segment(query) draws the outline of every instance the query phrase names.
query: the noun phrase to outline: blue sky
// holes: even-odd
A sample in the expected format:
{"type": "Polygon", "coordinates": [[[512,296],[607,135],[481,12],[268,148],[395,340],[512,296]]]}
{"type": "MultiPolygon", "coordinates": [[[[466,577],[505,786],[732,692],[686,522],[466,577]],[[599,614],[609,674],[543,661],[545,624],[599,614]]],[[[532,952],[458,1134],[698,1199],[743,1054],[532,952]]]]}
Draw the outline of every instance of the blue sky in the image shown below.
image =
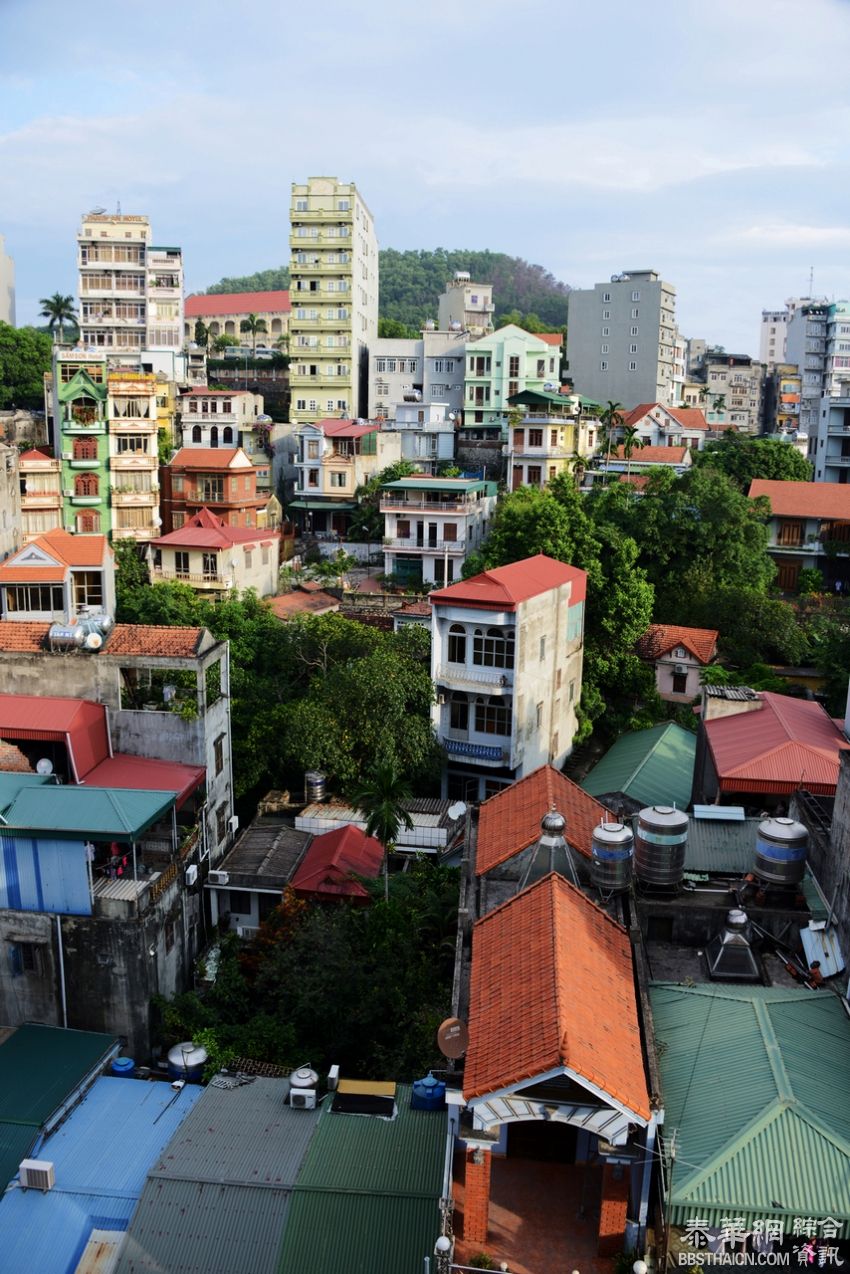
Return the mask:
{"type": "Polygon", "coordinates": [[[535,0],[427,0],[334,0],[302,5],[293,0],[212,0],[130,6],[93,0],[77,7],[51,0],[0,0],[0,231],[17,263],[18,322],[35,320],[39,296],[76,290],[74,235],[82,212],[97,205],[150,215],[156,242],[183,245],[188,290],[286,261],[290,182],[326,172],[357,181],[375,216],[381,245],[402,248],[492,248],[537,261],[574,286],[588,286],[626,268],[654,268],[677,287],[680,328],[743,352],[756,352],[760,310],[806,292],[812,266],[816,294],[850,296],[850,102],[846,90],[850,43],[848,0],[535,0]]]}

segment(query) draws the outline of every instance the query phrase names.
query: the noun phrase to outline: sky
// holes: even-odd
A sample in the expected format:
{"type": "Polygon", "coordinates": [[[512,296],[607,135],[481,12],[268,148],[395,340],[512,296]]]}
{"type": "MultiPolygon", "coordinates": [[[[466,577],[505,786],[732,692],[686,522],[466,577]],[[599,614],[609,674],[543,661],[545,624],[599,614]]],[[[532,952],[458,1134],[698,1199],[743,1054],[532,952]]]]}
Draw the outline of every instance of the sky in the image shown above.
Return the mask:
{"type": "Polygon", "coordinates": [[[380,244],[400,249],[487,248],[538,262],[571,286],[586,287],[627,269],[654,269],[677,288],[679,329],[739,352],[757,354],[760,312],[808,292],[837,299],[850,297],[850,98],[847,93],[850,46],[850,0],[464,0],[330,0],[304,5],[295,0],[189,0],[126,5],[104,0],[0,0],[0,231],[16,264],[19,323],[38,321],[38,298],[56,292],[76,294],[76,234],[82,213],[97,206],[150,216],[155,242],[183,246],[187,291],[287,262],[290,182],[325,173],[356,182],[374,215],[380,244]]]}

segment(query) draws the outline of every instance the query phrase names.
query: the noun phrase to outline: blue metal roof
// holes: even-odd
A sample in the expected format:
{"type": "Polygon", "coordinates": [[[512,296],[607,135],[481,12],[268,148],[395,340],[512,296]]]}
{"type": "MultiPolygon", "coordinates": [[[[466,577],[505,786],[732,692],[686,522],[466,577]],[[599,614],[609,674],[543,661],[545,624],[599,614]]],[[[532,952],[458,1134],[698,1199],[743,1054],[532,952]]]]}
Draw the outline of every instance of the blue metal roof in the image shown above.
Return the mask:
{"type": "Polygon", "coordinates": [[[54,1163],[56,1187],[46,1194],[33,1190],[23,1191],[15,1181],[0,1201],[0,1249],[4,1274],[26,1274],[33,1269],[43,1274],[63,1274],[75,1268],[93,1228],[125,1231],[141,1194],[146,1175],[203,1091],[189,1085],[176,1096],[169,1084],[101,1076],[62,1126],[36,1146],[31,1155],[54,1163]]]}

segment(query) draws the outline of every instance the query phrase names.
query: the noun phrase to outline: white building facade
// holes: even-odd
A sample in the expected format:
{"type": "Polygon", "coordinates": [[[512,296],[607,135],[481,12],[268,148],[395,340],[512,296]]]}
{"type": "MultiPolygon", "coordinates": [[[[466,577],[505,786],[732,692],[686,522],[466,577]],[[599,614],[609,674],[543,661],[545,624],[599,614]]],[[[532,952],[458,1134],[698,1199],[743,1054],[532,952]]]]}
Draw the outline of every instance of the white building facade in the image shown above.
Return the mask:
{"type": "Polygon", "coordinates": [[[4,237],[0,234],[0,321],[15,327],[16,317],[15,294],[15,270],[13,258],[6,253],[4,245],[4,237]]]}
{"type": "Polygon", "coordinates": [[[434,729],[448,756],[442,792],[453,799],[480,801],[548,762],[559,768],[570,753],[577,726],[577,708],[581,697],[586,576],[583,571],[540,555],[479,575],[432,593],[432,676],[438,692],[431,716],[434,729]]]}
{"type": "Polygon", "coordinates": [[[441,584],[459,578],[462,564],[468,555],[480,547],[486,536],[497,502],[497,483],[478,480],[419,476],[415,475],[386,484],[382,489],[380,509],[384,516],[384,572],[411,583],[441,584]]]}

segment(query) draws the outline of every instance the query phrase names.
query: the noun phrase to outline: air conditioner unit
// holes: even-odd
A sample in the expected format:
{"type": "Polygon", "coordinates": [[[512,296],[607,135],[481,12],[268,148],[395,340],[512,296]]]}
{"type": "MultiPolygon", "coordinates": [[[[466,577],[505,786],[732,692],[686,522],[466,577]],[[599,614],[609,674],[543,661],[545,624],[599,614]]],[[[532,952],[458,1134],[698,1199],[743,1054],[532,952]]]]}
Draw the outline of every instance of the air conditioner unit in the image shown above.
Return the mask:
{"type": "Polygon", "coordinates": [[[64,488],[63,491],[63,496],[66,498],[71,498],[74,494],[73,488],[64,488]]]}
{"type": "Polygon", "coordinates": [[[230,835],[235,835],[239,827],[239,819],[237,815],[233,815],[228,821],[228,830],[230,835]]]}
{"type": "Polygon", "coordinates": [[[69,461],[73,459],[73,451],[64,451],[60,454],[63,461],[69,461]]]}
{"type": "Polygon", "coordinates": [[[185,876],[185,882],[188,887],[190,887],[196,884],[198,877],[198,867],[196,864],[192,864],[186,869],[185,876]]]}
{"type": "Polygon", "coordinates": [[[55,1185],[55,1176],[54,1165],[52,1161],[25,1159],[19,1164],[20,1183],[23,1189],[38,1189],[44,1192],[51,1190],[55,1185]]]}
{"type": "Polygon", "coordinates": [[[292,1108],[310,1110],[315,1109],[317,1100],[317,1094],[315,1089],[294,1089],[290,1091],[290,1104],[292,1108]]]}
{"type": "Polygon", "coordinates": [[[674,673],[678,675],[682,675],[686,674],[688,670],[686,665],[679,663],[674,665],[674,673]]]}
{"type": "Polygon", "coordinates": [[[229,884],[229,873],[226,871],[211,870],[208,875],[208,883],[212,885],[225,886],[229,884]]]}

